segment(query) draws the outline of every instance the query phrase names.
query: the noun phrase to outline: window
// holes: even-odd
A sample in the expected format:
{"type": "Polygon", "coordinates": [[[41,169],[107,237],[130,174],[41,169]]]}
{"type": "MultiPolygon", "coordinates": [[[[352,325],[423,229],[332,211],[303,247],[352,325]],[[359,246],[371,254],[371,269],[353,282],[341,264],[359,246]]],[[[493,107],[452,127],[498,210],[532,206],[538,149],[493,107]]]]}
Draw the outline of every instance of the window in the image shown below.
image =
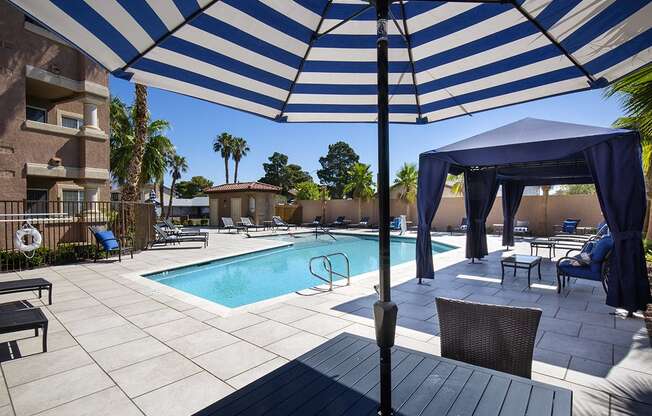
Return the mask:
{"type": "Polygon", "coordinates": [[[61,126],[76,129],[80,129],[83,125],[83,124],[82,120],[77,118],[65,116],[61,116],[61,126]]]}
{"type": "Polygon", "coordinates": [[[80,214],[82,210],[82,205],[85,198],[85,192],[82,190],[63,190],[63,212],[67,213],[67,214],[72,216],[80,214]]]}
{"type": "Polygon", "coordinates": [[[47,112],[45,109],[28,105],[26,108],[26,119],[29,120],[43,123],[47,123],[47,112]]]}
{"type": "Polygon", "coordinates": [[[28,187],[27,192],[26,213],[34,214],[41,213],[48,213],[48,191],[41,189],[29,189],[28,187]]]}

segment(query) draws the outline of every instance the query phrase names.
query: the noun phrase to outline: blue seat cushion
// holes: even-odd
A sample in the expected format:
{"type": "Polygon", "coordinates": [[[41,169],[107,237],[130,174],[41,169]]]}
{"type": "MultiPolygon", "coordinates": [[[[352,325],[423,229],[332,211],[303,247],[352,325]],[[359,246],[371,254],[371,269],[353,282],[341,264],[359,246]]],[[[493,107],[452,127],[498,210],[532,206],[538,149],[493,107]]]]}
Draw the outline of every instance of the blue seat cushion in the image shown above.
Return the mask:
{"type": "Polygon", "coordinates": [[[562,231],[565,232],[570,233],[574,233],[576,230],[579,221],[575,220],[565,220],[562,225],[562,231]]]}
{"type": "Polygon", "coordinates": [[[602,238],[595,243],[593,248],[591,251],[591,266],[592,270],[599,272],[601,268],[602,263],[609,251],[613,249],[614,242],[611,236],[607,235],[602,238]]]}
{"type": "Polygon", "coordinates": [[[559,269],[565,274],[574,277],[597,281],[601,280],[600,277],[600,271],[599,268],[597,272],[592,269],[592,265],[590,266],[572,266],[569,260],[563,260],[559,265],[559,269]]]}
{"type": "Polygon", "coordinates": [[[118,243],[112,231],[107,230],[107,231],[96,232],[95,236],[99,244],[103,246],[104,250],[109,251],[114,250],[119,248],[118,243]]]}

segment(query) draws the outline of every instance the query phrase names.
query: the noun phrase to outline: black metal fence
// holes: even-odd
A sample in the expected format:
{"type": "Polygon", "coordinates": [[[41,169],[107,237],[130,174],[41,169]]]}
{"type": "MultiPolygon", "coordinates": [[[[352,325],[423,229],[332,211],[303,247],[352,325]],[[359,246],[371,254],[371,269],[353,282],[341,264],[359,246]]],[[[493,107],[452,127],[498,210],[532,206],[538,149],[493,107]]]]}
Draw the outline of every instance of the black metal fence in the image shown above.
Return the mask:
{"type": "MultiPolygon", "coordinates": [[[[94,236],[89,227],[102,227],[112,231],[124,246],[132,247],[136,251],[144,249],[153,238],[153,225],[155,218],[154,206],[149,203],[128,203],[120,201],[54,201],[25,200],[21,201],[0,201],[0,271],[20,270],[43,266],[71,263],[95,258],[97,248],[94,236]],[[35,250],[24,253],[19,250],[15,238],[17,230],[30,227],[37,229],[41,236],[42,241],[40,247],[35,250]],[[127,219],[129,212],[133,212],[134,219],[133,226],[129,228],[127,219]]],[[[23,242],[30,245],[33,241],[33,237],[25,236],[23,242]]]]}

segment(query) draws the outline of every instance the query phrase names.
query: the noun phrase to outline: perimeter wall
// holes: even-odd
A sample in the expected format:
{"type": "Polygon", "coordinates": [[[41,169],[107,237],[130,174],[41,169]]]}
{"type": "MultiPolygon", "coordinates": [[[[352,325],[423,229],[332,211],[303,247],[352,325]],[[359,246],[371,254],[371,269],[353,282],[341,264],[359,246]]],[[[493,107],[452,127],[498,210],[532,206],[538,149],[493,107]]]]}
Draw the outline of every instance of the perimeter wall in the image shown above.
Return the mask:
{"type": "MultiPolygon", "coordinates": [[[[550,235],[553,231],[553,226],[562,222],[566,218],[581,218],[580,226],[595,226],[603,220],[601,210],[595,193],[584,195],[551,195],[547,197],[547,204],[545,196],[524,196],[516,216],[517,220],[529,220],[531,231],[536,235],[550,235]]],[[[358,214],[359,204],[358,200],[330,200],[325,203],[326,218],[324,222],[333,222],[337,216],[344,216],[355,224],[361,216],[368,216],[373,224],[378,224],[377,205],[376,199],[360,203],[360,215],[358,214]]],[[[464,197],[443,197],[432,225],[433,229],[440,231],[446,231],[448,227],[457,227],[465,216],[464,197]]],[[[412,226],[417,224],[416,204],[412,204],[409,208],[401,200],[394,199],[390,200],[390,216],[398,216],[407,213],[412,226]]],[[[324,208],[321,201],[297,201],[303,208],[303,223],[310,222],[317,216],[321,216],[324,208]]],[[[502,224],[503,220],[502,211],[502,198],[498,196],[487,220],[488,229],[492,232],[493,224],[502,224]]]]}

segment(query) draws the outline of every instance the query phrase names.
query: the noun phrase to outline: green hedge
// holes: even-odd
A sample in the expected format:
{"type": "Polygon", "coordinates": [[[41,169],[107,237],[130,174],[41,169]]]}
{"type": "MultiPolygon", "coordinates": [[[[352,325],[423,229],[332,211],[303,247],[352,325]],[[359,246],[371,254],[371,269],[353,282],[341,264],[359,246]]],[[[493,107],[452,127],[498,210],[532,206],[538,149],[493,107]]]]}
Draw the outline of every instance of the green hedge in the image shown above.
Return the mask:
{"type": "Polygon", "coordinates": [[[55,265],[68,264],[94,258],[98,248],[94,245],[84,245],[82,246],[70,244],[61,244],[55,249],[41,247],[34,251],[34,255],[29,258],[19,251],[0,251],[0,270],[5,271],[9,271],[19,269],[26,269],[40,267],[48,265],[55,265]]]}

